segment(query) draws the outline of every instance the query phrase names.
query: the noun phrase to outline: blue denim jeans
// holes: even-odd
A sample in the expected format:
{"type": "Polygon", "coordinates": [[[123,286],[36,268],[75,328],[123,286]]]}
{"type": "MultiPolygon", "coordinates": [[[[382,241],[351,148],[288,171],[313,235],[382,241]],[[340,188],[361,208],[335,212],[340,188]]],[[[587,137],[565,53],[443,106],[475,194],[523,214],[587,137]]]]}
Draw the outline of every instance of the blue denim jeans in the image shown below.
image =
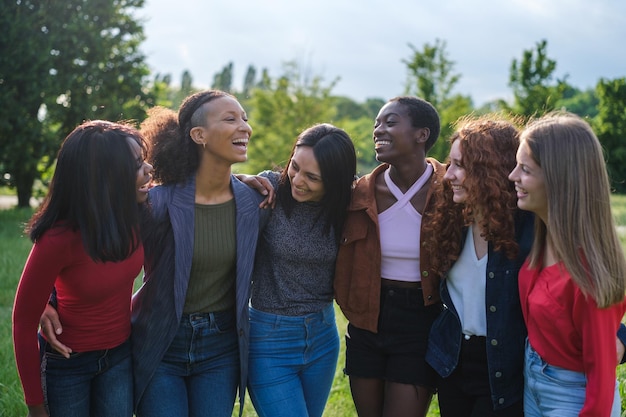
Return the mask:
{"type": "Polygon", "coordinates": [[[322,416],[330,391],[336,369],[339,350],[339,338],[335,320],[334,307],[331,302],[323,311],[302,316],[281,316],[250,309],[250,326],[249,390],[252,401],[259,417],[284,417],[302,416],[315,417],[322,416]]]}
{"type": "Polygon", "coordinates": [[[51,417],[131,417],[133,397],[131,350],[129,340],[112,349],[71,353],[69,360],[52,349],[47,343],[43,337],[39,336],[42,357],[43,387],[49,413],[51,417]]]}
{"type": "MultiPolygon", "coordinates": [[[[586,391],[586,378],[584,373],[569,370],[548,364],[540,356],[532,347],[527,338],[526,342],[524,379],[524,412],[526,417],[577,417],[584,404],[586,391]]],[[[614,400],[610,417],[619,417],[621,413],[621,402],[617,384],[616,382],[614,400]]]]}
{"type": "Polygon", "coordinates": [[[178,331],[146,389],[138,406],[137,417],[230,417],[233,410],[239,379],[239,354],[234,312],[227,312],[183,314],[178,331]]]}

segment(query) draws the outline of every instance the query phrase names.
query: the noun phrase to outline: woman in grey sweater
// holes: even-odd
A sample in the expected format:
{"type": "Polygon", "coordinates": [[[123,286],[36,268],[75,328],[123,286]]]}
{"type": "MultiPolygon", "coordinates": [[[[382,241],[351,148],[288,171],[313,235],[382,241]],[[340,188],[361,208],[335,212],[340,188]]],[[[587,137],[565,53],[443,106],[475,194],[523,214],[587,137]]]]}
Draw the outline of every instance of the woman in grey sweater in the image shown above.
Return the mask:
{"type": "Polygon", "coordinates": [[[356,158],[354,146],[346,132],[328,123],[310,127],[300,134],[294,146],[286,168],[280,173],[267,171],[261,174],[269,179],[276,189],[277,204],[258,242],[254,267],[250,314],[249,391],[258,416],[321,416],[329,394],[335,372],[339,348],[339,340],[333,308],[333,281],[339,236],[343,223],[356,170],[356,158]]]}

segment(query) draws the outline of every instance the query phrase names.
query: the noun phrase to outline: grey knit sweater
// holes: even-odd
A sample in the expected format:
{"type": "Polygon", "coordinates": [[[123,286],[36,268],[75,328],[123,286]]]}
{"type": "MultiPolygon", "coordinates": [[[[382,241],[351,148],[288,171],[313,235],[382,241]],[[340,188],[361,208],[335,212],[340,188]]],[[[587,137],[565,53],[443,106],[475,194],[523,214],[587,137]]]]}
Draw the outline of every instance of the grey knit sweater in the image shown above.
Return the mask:
{"type": "MultiPolygon", "coordinates": [[[[328,235],[323,233],[324,219],[316,220],[321,209],[318,203],[297,203],[289,218],[278,203],[258,242],[254,266],[251,305],[255,309],[274,314],[292,316],[303,315],[320,311],[333,300],[333,283],[335,264],[338,248],[332,228],[328,235]]],[[[279,173],[265,171],[261,175],[268,177],[277,188],[279,173]]]]}

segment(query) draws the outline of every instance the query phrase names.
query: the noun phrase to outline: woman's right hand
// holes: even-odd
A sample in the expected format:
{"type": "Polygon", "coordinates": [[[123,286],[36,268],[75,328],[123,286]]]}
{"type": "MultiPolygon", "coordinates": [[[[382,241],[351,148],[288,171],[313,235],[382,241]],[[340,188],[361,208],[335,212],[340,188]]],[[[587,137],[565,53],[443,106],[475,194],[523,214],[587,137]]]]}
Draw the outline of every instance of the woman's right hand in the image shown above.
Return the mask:
{"type": "Polygon", "coordinates": [[[255,175],[241,174],[237,174],[234,176],[248,186],[258,191],[258,192],[266,197],[259,205],[260,208],[274,208],[275,204],[275,191],[271,183],[267,178],[261,176],[255,175]]]}
{"type": "Polygon", "coordinates": [[[48,303],[40,318],[40,328],[47,341],[58,353],[62,354],[65,358],[69,358],[72,351],[72,349],[58,341],[57,336],[62,333],[62,326],[59,319],[58,313],[54,307],[49,304],[48,303]]]}

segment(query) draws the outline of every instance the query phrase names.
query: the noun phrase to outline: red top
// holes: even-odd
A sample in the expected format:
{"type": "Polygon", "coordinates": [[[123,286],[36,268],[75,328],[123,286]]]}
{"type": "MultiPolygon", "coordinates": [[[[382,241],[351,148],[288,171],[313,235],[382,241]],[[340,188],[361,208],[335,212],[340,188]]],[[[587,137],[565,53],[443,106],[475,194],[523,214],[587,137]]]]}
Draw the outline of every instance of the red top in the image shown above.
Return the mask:
{"type": "Polygon", "coordinates": [[[529,269],[527,260],[519,273],[519,294],[530,343],[537,353],[549,364],[570,370],[585,373],[587,381],[585,402],[579,416],[610,416],[614,395],[616,377],[615,372],[617,362],[616,355],[616,333],[626,308],[625,302],[600,310],[592,297],[585,297],[561,262],[541,269],[529,269]]]}
{"type": "Polygon", "coordinates": [[[127,340],[130,334],[130,306],[133,284],[143,265],[143,247],[138,248],[129,258],[121,262],[96,263],[85,252],[79,232],[56,228],[48,231],[33,245],[17,288],[13,313],[13,328],[14,348],[17,366],[24,390],[26,405],[35,405],[44,403],[41,382],[39,348],[37,334],[40,317],[55,286],[57,293],[59,318],[63,326],[63,333],[58,337],[59,341],[68,346],[75,352],[81,352],[113,348],[127,340]]]}

